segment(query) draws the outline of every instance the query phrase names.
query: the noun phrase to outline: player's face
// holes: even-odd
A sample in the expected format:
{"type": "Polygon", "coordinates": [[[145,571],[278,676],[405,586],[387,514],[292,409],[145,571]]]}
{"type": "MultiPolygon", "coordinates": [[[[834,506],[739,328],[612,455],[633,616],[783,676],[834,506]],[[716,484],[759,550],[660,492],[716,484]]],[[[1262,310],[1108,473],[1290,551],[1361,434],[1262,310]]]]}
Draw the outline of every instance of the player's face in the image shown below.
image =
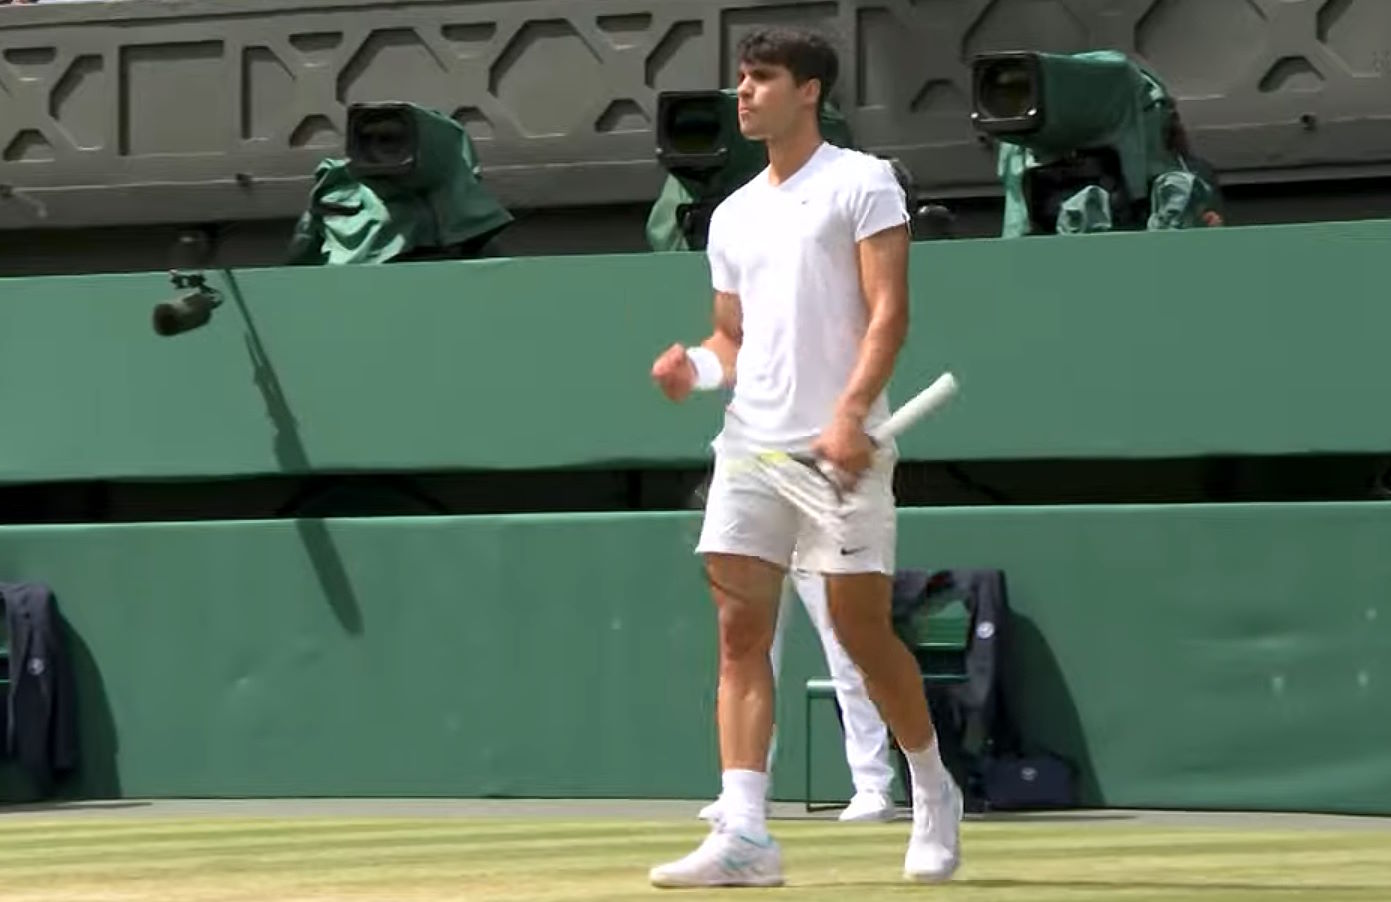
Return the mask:
{"type": "Polygon", "coordinates": [[[741,64],[737,89],[739,126],[742,134],[752,140],[775,140],[788,132],[795,126],[799,117],[815,110],[819,88],[816,80],[810,80],[799,86],[788,69],[782,66],[752,62],[741,64]]]}

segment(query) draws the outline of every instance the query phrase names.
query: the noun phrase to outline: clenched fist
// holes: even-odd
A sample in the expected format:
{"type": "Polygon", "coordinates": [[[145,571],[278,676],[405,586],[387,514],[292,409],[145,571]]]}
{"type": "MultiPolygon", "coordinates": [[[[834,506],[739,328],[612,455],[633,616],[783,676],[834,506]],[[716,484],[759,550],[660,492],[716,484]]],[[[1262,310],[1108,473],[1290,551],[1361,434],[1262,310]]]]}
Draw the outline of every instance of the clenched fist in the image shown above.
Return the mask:
{"type": "Polygon", "coordinates": [[[682,401],[693,389],[696,376],[694,367],[687,354],[685,347],[680,342],[672,345],[657,358],[652,367],[652,377],[667,397],[674,401],[682,401]]]}

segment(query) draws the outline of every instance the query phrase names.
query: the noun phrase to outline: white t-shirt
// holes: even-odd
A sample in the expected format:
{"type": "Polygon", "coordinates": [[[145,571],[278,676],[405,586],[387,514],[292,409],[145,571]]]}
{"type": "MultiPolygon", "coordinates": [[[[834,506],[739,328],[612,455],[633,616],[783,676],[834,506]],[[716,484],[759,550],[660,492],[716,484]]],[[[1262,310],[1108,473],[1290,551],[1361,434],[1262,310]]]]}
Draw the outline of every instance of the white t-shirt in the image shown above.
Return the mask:
{"type": "MultiPolygon", "coordinates": [[[[707,251],[714,289],[740,296],[743,340],[737,357],[735,386],[715,448],[722,450],[776,450],[805,453],[827,424],[857,362],[868,317],[859,277],[857,242],[876,233],[908,222],[906,199],[889,163],[871,155],[823,143],[808,162],[783,184],[772,186],[766,169],[724,200],[711,215],[707,251]]],[[[865,424],[868,429],[888,416],[888,399],[882,394],[872,404],[865,424]]]]}

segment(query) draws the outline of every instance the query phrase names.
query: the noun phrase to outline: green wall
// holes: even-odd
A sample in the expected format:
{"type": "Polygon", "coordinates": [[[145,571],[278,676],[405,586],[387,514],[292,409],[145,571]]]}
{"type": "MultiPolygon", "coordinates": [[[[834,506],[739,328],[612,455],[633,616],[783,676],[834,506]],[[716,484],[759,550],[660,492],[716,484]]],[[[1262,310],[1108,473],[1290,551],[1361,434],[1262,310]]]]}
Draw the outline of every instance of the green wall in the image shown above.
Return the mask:
{"type": "MultiPolygon", "coordinates": [[[[0,480],[15,482],[83,478],[228,476],[279,472],[554,467],[703,460],[722,401],[707,395],[680,409],[664,402],[647,379],[651,360],[673,340],[696,340],[708,329],[710,300],[704,261],[695,254],[634,254],[318,269],[263,269],[210,275],[229,300],[205,329],[162,339],[149,328],[151,306],[174,293],[162,274],[11,279],[0,282],[0,421],[14,425],[0,451],[0,480]]],[[[912,249],[913,327],[893,396],[899,400],[949,367],[963,380],[962,399],[904,441],[906,458],[1149,457],[1227,452],[1382,451],[1391,446],[1391,421],[1377,415],[1391,365],[1382,343],[1391,326],[1383,285],[1391,222],[1375,222],[1050,239],[922,242],[912,249]]]]}
{"type": "MultiPolygon", "coordinates": [[[[0,528],[0,573],[51,582],[77,636],[87,770],[79,794],[146,796],[377,795],[707,797],[718,784],[713,731],[714,623],[691,549],[698,516],[675,513],[0,528]]],[[[918,509],[903,512],[900,547],[902,566],[991,566],[1005,569],[1018,618],[1011,685],[1020,695],[1027,735],[1084,765],[1086,802],[1121,806],[1283,808],[1391,813],[1391,673],[1391,610],[1383,601],[1391,573],[1391,506],[1360,505],[918,509]]],[[[800,685],[823,670],[812,633],[798,609],[786,667],[776,791],[796,798],[804,776],[800,685]]],[[[848,784],[829,705],[816,714],[816,795],[843,799],[848,784]]]]}
{"type": "MultiPolygon", "coordinates": [[[[217,521],[177,484],[197,522],[0,527],[0,579],[49,581],[73,626],[83,714],[84,772],[69,794],[102,796],[437,795],[709,797],[718,783],[713,731],[714,621],[692,552],[695,513],[217,521]]],[[[135,477],[159,481],[287,473],[533,470],[559,493],[577,466],[645,469],[706,461],[722,399],[705,395],[681,409],[665,403],[647,380],[651,358],[674,339],[696,339],[709,324],[709,291],[699,255],[639,255],[214,273],[228,300],[208,328],[169,340],[152,334],[149,309],[171,291],[160,274],[0,280],[1,483],[135,477]]],[[[1006,570],[1019,620],[1012,675],[1028,735],[1083,764],[1086,804],[1391,811],[1388,704],[1387,505],[993,507],[904,511],[902,566],[994,566],[1006,570]]],[[[913,247],[914,323],[895,397],[951,367],[963,381],[962,397],[903,441],[905,459],[1158,458],[1334,452],[1378,454],[1391,450],[1391,420],[1379,415],[1391,362],[1382,345],[1391,323],[1382,285],[1391,222],[1013,241],[926,242],[913,247]]],[[[776,792],[793,797],[805,776],[800,686],[823,669],[813,635],[799,612],[787,662],[776,792]]],[[[829,705],[816,715],[816,795],[842,798],[849,786],[829,705]]],[[[22,797],[24,786],[0,770],[0,797],[22,797]]],[[[613,473],[615,498],[631,488],[613,473]]]]}

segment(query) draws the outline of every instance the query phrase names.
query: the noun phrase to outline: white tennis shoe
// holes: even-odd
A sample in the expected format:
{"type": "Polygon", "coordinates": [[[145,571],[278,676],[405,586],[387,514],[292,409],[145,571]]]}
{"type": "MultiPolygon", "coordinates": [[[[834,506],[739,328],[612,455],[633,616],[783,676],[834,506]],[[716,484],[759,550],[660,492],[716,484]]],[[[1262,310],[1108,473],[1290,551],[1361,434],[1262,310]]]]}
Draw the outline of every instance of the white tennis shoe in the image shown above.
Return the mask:
{"type": "Polygon", "coordinates": [[[843,822],[877,822],[893,820],[896,815],[896,807],[889,795],[876,791],[866,790],[856,792],[847,806],[841,813],[838,819],[843,822]]]}
{"type": "MultiPolygon", "coordinates": [[[[698,818],[708,822],[715,827],[723,823],[722,798],[717,798],[702,808],[698,814],[698,818]]],[[[765,802],[765,818],[771,816],[771,802],[765,802]]]]}
{"type": "Polygon", "coordinates": [[[959,866],[960,860],[959,829],[964,807],[961,792],[949,774],[943,771],[939,782],[927,793],[915,786],[913,790],[914,805],[913,818],[914,822],[904,864],[904,875],[906,879],[918,882],[937,883],[949,880],[959,866]]]}
{"type": "Polygon", "coordinates": [[[652,868],[649,875],[652,885],[659,888],[725,887],[776,887],[784,884],[779,845],[770,837],[755,839],[740,833],[728,832],[718,827],[711,831],[695,851],[678,860],[652,868]]]}

